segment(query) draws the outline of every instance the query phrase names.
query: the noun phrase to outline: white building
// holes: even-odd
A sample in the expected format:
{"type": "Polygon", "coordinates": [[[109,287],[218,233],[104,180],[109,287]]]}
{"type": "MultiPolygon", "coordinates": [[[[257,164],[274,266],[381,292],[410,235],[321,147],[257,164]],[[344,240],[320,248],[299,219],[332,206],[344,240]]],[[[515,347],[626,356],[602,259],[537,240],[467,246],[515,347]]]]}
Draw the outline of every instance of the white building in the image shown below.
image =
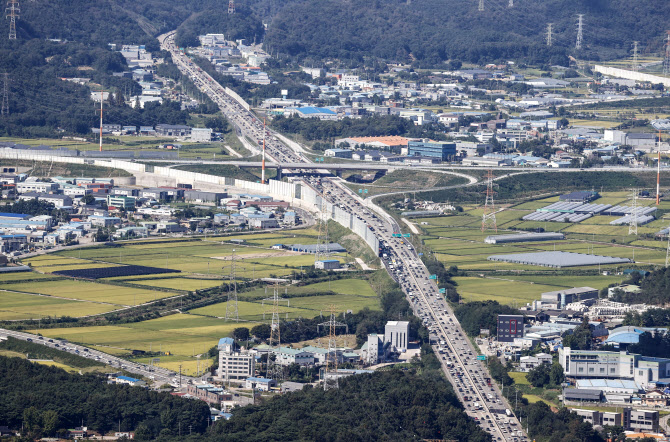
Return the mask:
{"type": "Polygon", "coordinates": [[[397,351],[404,352],[407,350],[408,344],[409,322],[405,321],[388,321],[385,327],[384,341],[390,343],[397,351]]]}
{"type": "Polygon", "coordinates": [[[212,140],[212,136],[213,130],[209,128],[192,128],[191,130],[190,141],[195,142],[209,142],[212,140]]]}
{"type": "Polygon", "coordinates": [[[218,345],[219,353],[219,365],[218,376],[224,380],[237,380],[246,379],[254,375],[255,367],[255,356],[244,349],[237,349],[233,339],[231,338],[221,338],[218,345]]]}

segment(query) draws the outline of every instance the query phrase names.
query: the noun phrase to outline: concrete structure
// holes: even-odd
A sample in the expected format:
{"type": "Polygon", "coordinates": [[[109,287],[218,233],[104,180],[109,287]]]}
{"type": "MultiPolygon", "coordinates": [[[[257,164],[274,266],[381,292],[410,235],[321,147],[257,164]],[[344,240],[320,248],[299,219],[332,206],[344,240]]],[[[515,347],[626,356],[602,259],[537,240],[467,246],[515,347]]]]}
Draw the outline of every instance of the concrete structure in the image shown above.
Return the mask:
{"type": "Polygon", "coordinates": [[[255,356],[243,348],[238,349],[232,338],[221,338],[218,344],[219,354],[219,363],[218,376],[224,380],[237,380],[246,379],[254,375],[255,371],[255,356]]]}
{"type": "Polygon", "coordinates": [[[659,411],[641,410],[635,410],[631,408],[624,408],[623,413],[623,429],[640,432],[650,432],[655,433],[659,431],[659,411]]]}
{"type": "Polygon", "coordinates": [[[192,128],[190,135],[190,141],[195,142],[209,142],[212,140],[213,130],[204,128],[192,128]]]}
{"type": "Polygon", "coordinates": [[[497,340],[500,342],[513,342],[514,339],[523,337],[524,333],[524,317],[521,315],[498,315],[497,320],[497,340]]]}
{"type": "Polygon", "coordinates": [[[222,388],[207,384],[203,385],[195,385],[189,384],[187,387],[187,394],[211,404],[220,405],[221,401],[232,400],[232,393],[226,393],[224,389],[222,388]]]}
{"type": "Polygon", "coordinates": [[[324,155],[330,157],[341,158],[345,158],[349,159],[353,157],[352,156],[353,151],[349,149],[344,149],[334,148],[332,149],[327,149],[324,151],[324,155]]]}
{"type": "Polygon", "coordinates": [[[630,354],[624,351],[618,352],[574,350],[568,347],[559,349],[559,362],[564,369],[565,376],[580,379],[596,378],[609,379],[624,379],[633,380],[643,388],[655,387],[657,383],[664,383],[670,380],[670,359],[662,358],[647,357],[637,354],[630,354]]]}
{"type": "Polygon", "coordinates": [[[301,366],[307,366],[314,365],[315,361],[314,354],[307,351],[285,347],[280,347],[272,351],[276,356],[276,362],[284,367],[293,364],[297,364],[301,366]]]}
{"type": "Polygon", "coordinates": [[[107,201],[108,207],[114,207],[125,210],[129,211],[133,211],[136,206],[136,199],[133,197],[123,196],[119,196],[107,195],[107,201]]]}
{"type": "Polygon", "coordinates": [[[30,182],[25,182],[17,183],[16,188],[17,192],[22,193],[28,192],[49,193],[57,191],[60,185],[53,183],[32,181],[30,182]]]}
{"type": "Polygon", "coordinates": [[[593,70],[602,74],[619,78],[636,80],[642,82],[649,82],[653,84],[662,84],[666,87],[670,87],[670,78],[653,75],[640,72],[621,69],[607,66],[595,65],[593,70]]]}
{"type": "Polygon", "coordinates": [[[390,343],[397,351],[404,352],[407,350],[409,333],[409,321],[387,321],[385,328],[384,341],[390,343]]]}
{"type": "Polygon", "coordinates": [[[315,269],[327,270],[338,269],[340,268],[340,264],[339,260],[333,259],[328,259],[330,260],[326,260],[316,261],[314,265],[315,269]]]}
{"type": "Polygon", "coordinates": [[[590,287],[576,287],[578,288],[565,289],[556,291],[541,293],[541,301],[545,302],[556,303],[559,309],[564,309],[566,305],[575,302],[593,299],[598,299],[598,290],[590,287]]]}
{"type": "Polygon", "coordinates": [[[218,205],[220,200],[228,197],[228,194],[224,192],[207,192],[198,190],[188,189],[184,191],[184,200],[189,201],[203,203],[214,203],[218,205]]]}
{"type": "Polygon", "coordinates": [[[248,223],[250,227],[258,229],[278,228],[280,227],[278,221],[274,218],[249,218],[248,223]]]}

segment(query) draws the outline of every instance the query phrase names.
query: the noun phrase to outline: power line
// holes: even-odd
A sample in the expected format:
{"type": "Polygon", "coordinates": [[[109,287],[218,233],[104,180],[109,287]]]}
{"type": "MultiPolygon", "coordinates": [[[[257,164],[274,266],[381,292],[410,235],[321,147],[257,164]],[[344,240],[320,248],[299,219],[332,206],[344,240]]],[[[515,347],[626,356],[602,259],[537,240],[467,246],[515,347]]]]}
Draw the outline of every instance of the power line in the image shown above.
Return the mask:
{"type": "Polygon", "coordinates": [[[584,14],[578,14],[578,30],[576,44],[576,49],[579,50],[582,48],[583,40],[583,20],[584,14]]]}
{"type": "Polygon", "coordinates": [[[493,184],[493,173],[490,168],[487,175],[487,184],[485,204],[483,213],[481,230],[484,231],[490,228],[494,229],[497,234],[497,226],[493,196],[494,195],[493,184]]]}
{"type": "Polygon", "coordinates": [[[237,290],[236,276],[235,255],[235,249],[233,249],[231,259],[230,280],[228,288],[228,297],[226,305],[226,320],[231,320],[239,321],[238,301],[237,290]],[[230,290],[232,285],[232,291],[230,290]]]}
{"type": "Polygon", "coordinates": [[[666,75],[670,75],[670,31],[667,31],[666,47],[664,60],[663,65],[663,74],[666,75]]]}
{"type": "Polygon", "coordinates": [[[9,74],[5,72],[3,75],[3,91],[2,102],[0,108],[0,115],[9,115],[9,74]]]}
{"type": "Polygon", "coordinates": [[[7,0],[7,7],[5,11],[6,13],[6,18],[10,18],[10,23],[9,40],[16,40],[17,36],[16,35],[16,19],[18,19],[20,15],[19,0],[7,0]]]}
{"type": "Polygon", "coordinates": [[[633,45],[633,61],[632,70],[637,71],[638,69],[638,46],[639,42],[634,40],[633,45]]]}

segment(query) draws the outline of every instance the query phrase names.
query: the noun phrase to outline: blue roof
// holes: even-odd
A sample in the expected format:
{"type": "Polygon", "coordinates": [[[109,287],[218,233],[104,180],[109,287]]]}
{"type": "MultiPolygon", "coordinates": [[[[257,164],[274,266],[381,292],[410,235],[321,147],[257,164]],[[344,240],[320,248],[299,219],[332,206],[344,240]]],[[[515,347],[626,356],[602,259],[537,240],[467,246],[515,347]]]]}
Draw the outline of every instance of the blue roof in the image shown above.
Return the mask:
{"type": "Polygon", "coordinates": [[[26,238],[28,237],[24,234],[17,234],[13,235],[0,235],[0,238],[3,239],[22,238],[26,238]]]}
{"type": "Polygon", "coordinates": [[[0,212],[0,217],[11,218],[21,218],[23,219],[32,217],[30,216],[32,215],[24,214],[8,213],[0,212]]]}
{"type": "Polygon", "coordinates": [[[321,113],[322,114],[335,115],[337,114],[333,111],[329,109],[320,107],[316,107],[308,106],[309,107],[305,107],[297,108],[298,111],[304,114],[317,114],[321,113]]]}
{"type": "Polygon", "coordinates": [[[272,379],[262,378],[250,377],[246,379],[246,380],[254,382],[267,383],[273,382],[273,380],[272,379]]]}
{"type": "Polygon", "coordinates": [[[339,260],[333,259],[330,259],[326,260],[322,260],[319,262],[339,262],[339,260]]]}
{"type": "Polygon", "coordinates": [[[117,379],[119,379],[131,382],[138,382],[141,380],[134,378],[133,378],[126,376],[117,376],[117,379]]]}
{"type": "Polygon", "coordinates": [[[232,338],[228,337],[224,338],[221,338],[219,341],[218,345],[230,345],[234,344],[234,340],[232,338]]]}

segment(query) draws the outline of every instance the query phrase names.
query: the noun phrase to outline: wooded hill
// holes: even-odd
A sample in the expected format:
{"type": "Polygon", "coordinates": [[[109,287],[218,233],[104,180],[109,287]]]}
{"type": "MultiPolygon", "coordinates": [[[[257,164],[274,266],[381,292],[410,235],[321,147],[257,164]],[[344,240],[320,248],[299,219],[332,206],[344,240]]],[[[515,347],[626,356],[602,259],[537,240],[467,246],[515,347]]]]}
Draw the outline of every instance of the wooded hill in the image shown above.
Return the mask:
{"type": "Polygon", "coordinates": [[[425,66],[438,66],[443,60],[454,59],[477,63],[512,60],[521,60],[542,64],[566,64],[568,55],[594,60],[630,54],[633,40],[641,41],[642,52],[660,51],[668,22],[657,18],[670,16],[670,3],[660,0],[640,0],[632,3],[621,0],[518,0],[513,8],[508,8],[508,0],[485,0],[485,11],[479,12],[477,1],[447,0],[355,0],[344,2],[336,0],[299,0],[288,3],[272,18],[265,41],[266,47],[299,58],[358,60],[373,58],[411,62],[425,66]],[[575,51],[577,14],[584,14],[584,50],[575,51]],[[545,43],[547,23],[553,23],[553,46],[549,49],[545,43]]]}

